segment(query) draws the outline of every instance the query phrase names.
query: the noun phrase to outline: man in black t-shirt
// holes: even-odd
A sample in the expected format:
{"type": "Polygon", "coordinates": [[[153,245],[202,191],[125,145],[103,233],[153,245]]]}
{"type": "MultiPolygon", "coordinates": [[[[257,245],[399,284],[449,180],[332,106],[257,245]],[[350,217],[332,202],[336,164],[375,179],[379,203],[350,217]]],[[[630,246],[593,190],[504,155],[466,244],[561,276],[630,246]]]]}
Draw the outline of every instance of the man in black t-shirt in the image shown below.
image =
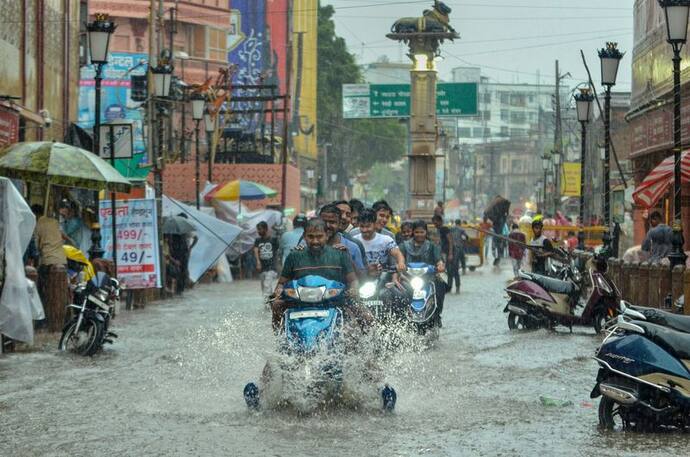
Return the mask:
{"type": "Polygon", "coordinates": [[[266,222],[262,221],[257,224],[258,237],[255,241],[253,250],[256,261],[256,267],[257,271],[260,275],[263,298],[266,302],[273,289],[277,278],[277,272],[275,266],[275,262],[278,250],[278,239],[268,236],[268,226],[266,222]]]}

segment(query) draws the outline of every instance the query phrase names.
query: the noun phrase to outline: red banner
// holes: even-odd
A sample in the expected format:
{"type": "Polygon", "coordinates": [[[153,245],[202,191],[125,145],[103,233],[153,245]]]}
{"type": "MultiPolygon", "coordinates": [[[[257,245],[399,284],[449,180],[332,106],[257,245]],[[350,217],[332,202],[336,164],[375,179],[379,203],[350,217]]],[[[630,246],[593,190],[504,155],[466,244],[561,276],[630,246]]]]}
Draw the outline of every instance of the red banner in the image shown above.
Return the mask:
{"type": "Polygon", "coordinates": [[[0,147],[4,147],[17,142],[19,138],[19,115],[0,106],[0,147]]]}

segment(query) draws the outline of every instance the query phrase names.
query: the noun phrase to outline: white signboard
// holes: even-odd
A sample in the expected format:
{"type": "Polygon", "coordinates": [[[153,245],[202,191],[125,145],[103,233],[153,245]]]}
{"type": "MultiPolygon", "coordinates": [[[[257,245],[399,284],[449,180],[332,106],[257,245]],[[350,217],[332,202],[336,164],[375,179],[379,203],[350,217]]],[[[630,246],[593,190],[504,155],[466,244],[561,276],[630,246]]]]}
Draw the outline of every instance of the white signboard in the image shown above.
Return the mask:
{"type": "Polygon", "coordinates": [[[103,124],[100,126],[99,147],[99,156],[108,161],[111,157],[111,141],[114,145],[115,159],[128,159],[132,158],[134,148],[132,123],[113,123],[103,124]]]}
{"type": "MultiPolygon", "coordinates": [[[[116,202],[117,262],[118,278],[130,289],[154,288],[161,287],[156,210],[155,199],[134,199],[116,202]]],[[[110,200],[101,200],[99,211],[104,258],[112,259],[112,213],[110,200]]]]}
{"type": "Polygon", "coordinates": [[[343,84],[342,88],[343,110],[343,119],[349,119],[370,118],[370,88],[369,84],[343,84]]]}

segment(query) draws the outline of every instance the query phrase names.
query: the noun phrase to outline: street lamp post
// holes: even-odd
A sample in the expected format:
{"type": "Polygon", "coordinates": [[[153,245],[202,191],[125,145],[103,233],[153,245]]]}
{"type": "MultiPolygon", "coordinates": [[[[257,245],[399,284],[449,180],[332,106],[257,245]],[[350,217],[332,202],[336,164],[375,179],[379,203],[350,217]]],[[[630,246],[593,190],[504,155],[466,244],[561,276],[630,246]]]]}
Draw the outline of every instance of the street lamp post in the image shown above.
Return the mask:
{"type": "Polygon", "coordinates": [[[601,63],[601,74],[602,84],[605,88],[604,125],[605,134],[604,143],[604,161],[603,165],[604,175],[604,190],[603,194],[604,214],[604,221],[607,232],[605,232],[603,239],[605,246],[610,253],[610,243],[611,239],[610,234],[611,217],[610,204],[610,147],[611,143],[610,128],[611,102],[611,88],[615,85],[620,62],[624,54],[617,48],[617,43],[611,42],[607,42],[605,48],[600,49],[598,53],[601,63]]]}
{"type": "MultiPolygon", "coordinates": [[[[159,252],[163,253],[162,222],[162,211],[163,183],[162,170],[164,162],[162,155],[162,150],[164,142],[164,134],[163,115],[165,111],[163,101],[169,96],[173,70],[166,60],[161,59],[158,66],[150,68],[153,84],[153,100],[157,102],[158,111],[156,115],[158,134],[157,144],[153,151],[151,151],[152,159],[152,169],[154,177],[154,188],[156,203],[156,211],[158,231],[158,238],[159,252]]],[[[162,284],[165,284],[165,274],[164,259],[161,254],[159,264],[162,284]]]]}
{"type": "Polygon", "coordinates": [[[196,201],[196,206],[197,210],[200,209],[200,150],[199,141],[200,121],[203,119],[206,100],[202,94],[197,93],[193,95],[191,99],[192,109],[192,116],[195,123],[195,179],[196,201]]]}
{"type": "MultiPolygon", "coordinates": [[[[108,53],[110,38],[117,26],[112,22],[106,14],[97,13],[93,22],[87,24],[89,51],[91,64],[95,66],[95,119],[93,131],[93,151],[95,155],[100,155],[101,100],[101,90],[103,75],[103,68],[108,62],[108,53]]],[[[101,258],[104,252],[100,245],[100,225],[96,222],[92,227],[92,244],[90,251],[91,258],[101,258]]],[[[113,262],[117,261],[116,246],[116,225],[113,218],[112,237],[113,257],[113,262]]],[[[112,217],[115,218],[115,194],[112,193],[111,200],[112,217]]],[[[111,148],[111,164],[114,168],[114,148],[111,148]]],[[[96,191],[96,214],[99,214],[98,194],[96,191]]]]}
{"type": "Polygon", "coordinates": [[[212,183],[212,153],[211,149],[213,146],[212,135],[215,130],[218,116],[214,116],[207,108],[204,113],[203,117],[205,126],[205,130],[207,135],[207,143],[208,149],[207,160],[208,164],[207,175],[207,180],[212,183]]]}
{"type": "Polygon", "coordinates": [[[584,190],[585,186],[586,141],[586,126],[591,116],[592,107],[592,103],[594,99],[589,87],[580,89],[580,93],[575,95],[578,121],[581,123],[581,152],[580,163],[581,167],[580,174],[580,196],[579,209],[580,229],[578,235],[578,249],[585,250],[584,235],[584,218],[585,194],[584,190]]]}
{"type": "Polygon", "coordinates": [[[660,5],[664,11],[667,31],[667,41],[673,48],[673,84],[674,106],[674,126],[673,130],[674,152],[674,199],[673,248],[669,258],[672,267],[685,264],[686,256],[683,250],[684,243],[681,219],[681,135],[681,83],[680,79],[681,73],[680,65],[681,61],[680,53],[687,40],[688,19],[690,10],[690,0],[659,0],[660,5]]]}

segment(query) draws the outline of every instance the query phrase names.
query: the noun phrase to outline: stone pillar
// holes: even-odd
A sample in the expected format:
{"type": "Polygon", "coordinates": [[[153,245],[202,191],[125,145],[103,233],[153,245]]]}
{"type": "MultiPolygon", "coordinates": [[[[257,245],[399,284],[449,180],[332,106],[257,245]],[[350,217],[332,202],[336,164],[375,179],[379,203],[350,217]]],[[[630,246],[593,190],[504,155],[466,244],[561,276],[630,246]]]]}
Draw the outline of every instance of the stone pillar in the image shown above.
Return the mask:
{"type": "Polygon", "coordinates": [[[410,134],[411,138],[410,173],[410,208],[413,218],[429,218],[433,215],[436,174],[436,159],[435,155],[437,136],[436,113],[436,84],[437,74],[433,64],[433,53],[425,68],[420,70],[417,62],[411,73],[411,103],[410,134]]]}

